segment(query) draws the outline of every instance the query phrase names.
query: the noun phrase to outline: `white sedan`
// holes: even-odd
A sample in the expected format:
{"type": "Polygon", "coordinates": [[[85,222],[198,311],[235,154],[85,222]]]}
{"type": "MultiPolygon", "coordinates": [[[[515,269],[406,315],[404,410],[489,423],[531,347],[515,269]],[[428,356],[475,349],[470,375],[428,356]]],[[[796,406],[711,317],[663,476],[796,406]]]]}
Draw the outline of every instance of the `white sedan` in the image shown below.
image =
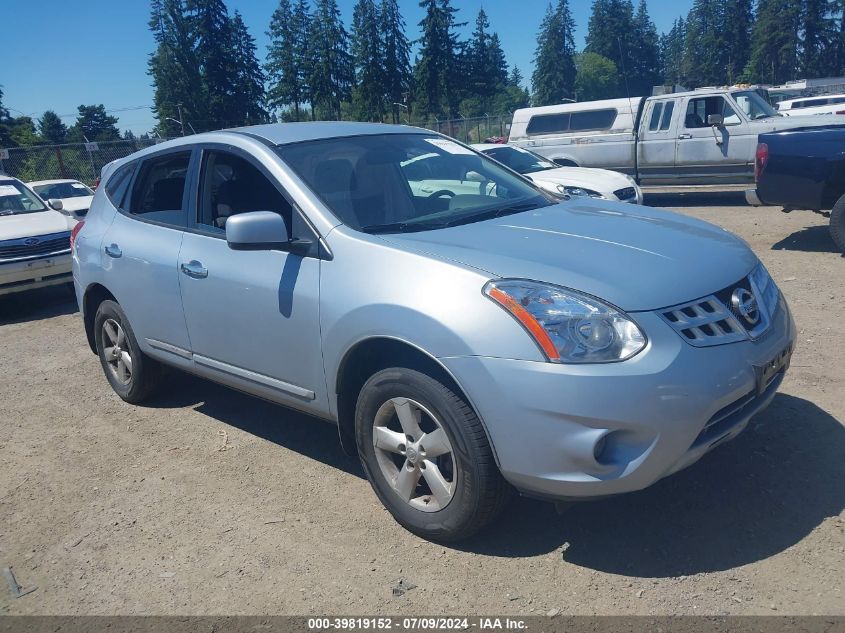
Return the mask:
{"type": "Polygon", "coordinates": [[[27,182],[27,185],[54,209],[59,210],[76,219],[81,219],[86,215],[93,199],[94,192],[84,184],[76,180],[68,179],[58,179],[27,182]],[[54,202],[58,200],[61,204],[54,202]]]}
{"type": "Polygon", "coordinates": [[[562,167],[535,153],[517,146],[498,144],[473,144],[473,148],[482,152],[515,171],[528,177],[540,187],[553,193],[621,201],[642,204],[643,196],[641,189],[631,177],[614,171],[600,169],[576,167],[562,167]]]}

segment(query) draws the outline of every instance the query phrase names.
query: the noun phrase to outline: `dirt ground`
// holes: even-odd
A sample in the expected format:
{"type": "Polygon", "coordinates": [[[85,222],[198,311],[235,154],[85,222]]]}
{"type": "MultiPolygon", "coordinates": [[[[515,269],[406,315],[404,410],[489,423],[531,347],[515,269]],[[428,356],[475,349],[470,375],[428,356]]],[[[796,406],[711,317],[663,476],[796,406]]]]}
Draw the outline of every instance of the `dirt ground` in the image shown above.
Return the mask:
{"type": "Polygon", "coordinates": [[[0,568],[10,566],[27,595],[16,598],[0,583],[0,614],[545,614],[554,608],[565,614],[845,614],[845,428],[845,317],[845,259],[835,252],[824,218],[810,213],[746,207],[738,195],[708,196],[649,195],[649,204],[671,207],[726,227],[746,239],[770,270],[790,302],[801,333],[792,367],[775,401],[737,440],[721,446],[694,466],[639,493],[579,504],[559,516],[549,504],[518,498],[496,526],[471,541],[451,548],[428,543],[402,530],[381,507],[355,461],[342,455],[332,426],[187,376],[175,376],[169,391],[146,407],[129,406],[113,394],[86,344],[75,304],[64,288],[47,289],[0,299],[0,568]],[[417,586],[400,597],[391,592],[399,579],[417,586]]]}

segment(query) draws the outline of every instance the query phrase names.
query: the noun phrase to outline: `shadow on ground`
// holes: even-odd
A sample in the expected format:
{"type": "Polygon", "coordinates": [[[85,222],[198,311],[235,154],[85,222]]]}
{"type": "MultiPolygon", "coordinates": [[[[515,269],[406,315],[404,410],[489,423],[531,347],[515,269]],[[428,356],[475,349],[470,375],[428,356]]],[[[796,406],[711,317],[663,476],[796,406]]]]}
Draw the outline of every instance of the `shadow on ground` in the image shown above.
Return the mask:
{"type": "Polygon", "coordinates": [[[768,410],[756,417],[746,431],[733,441],[718,448],[695,465],[640,492],[574,505],[561,516],[549,505],[519,498],[498,524],[462,548],[475,552],[500,556],[530,556],[547,553],[570,543],[563,557],[569,563],[609,573],[642,577],[666,577],[729,569],[771,557],[800,541],[827,517],[837,516],[845,506],[845,429],[839,421],[807,400],[779,393],[768,410]]]}
{"type": "Polygon", "coordinates": [[[144,405],[157,408],[179,408],[191,406],[200,413],[318,461],[355,476],[365,478],[358,459],[347,456],[340,447],[337,426],[321,419],[291,410],[203,379],[180,372],[174,371],[167,374],[168,387],[161,396],[144,405]]]}
{"type": "MultiPolygon", "coordinates": [[[[518,497],[493,527],[455,548],[492,556],[527,557],[548,554],[569,543],[564,555],[568,563],[609,573],[642,577],[666,577],[729,569],[773,556],[803,539],[827,517],[837,516],[845,506],[845,429],[839,421],[807,400],[780,393],[737,439],[714,450],[695,465],[640,492],[597,501],[577,503],[560,516],[551,504],[518,497]]],[[[191,406],[206,415],[355,476],[364,477],[357,459],[347,457],[340,449],[335,426],[184,374],[173,374],[170,392],[151,404],[163,408],[191,406]]]]}
{"type": "Polygon", "coordinates": [[[78,312],[76,299],[70,287],[65,285],[47,287],[0,296],[0,325],[35,321],[78,312]]]}
{"type": "Polygon", "coordinates": [[[725,192],[715,191],[703,191],[683,193],[671,192],[664,193],[645,191],[644,196],[644,204],[648,206],[665,208],[686,207],[717,207],[748,206],[743,192],[729,191],[725,192]]]}
{"type": "Polygon", "coordinates": [[[807,227],[793,233],[773,245],[771,250],[781,250],[811,252],[830,253],[840,253],[833,240],[830,234],[829,226],[826,224],[807,227]]]}

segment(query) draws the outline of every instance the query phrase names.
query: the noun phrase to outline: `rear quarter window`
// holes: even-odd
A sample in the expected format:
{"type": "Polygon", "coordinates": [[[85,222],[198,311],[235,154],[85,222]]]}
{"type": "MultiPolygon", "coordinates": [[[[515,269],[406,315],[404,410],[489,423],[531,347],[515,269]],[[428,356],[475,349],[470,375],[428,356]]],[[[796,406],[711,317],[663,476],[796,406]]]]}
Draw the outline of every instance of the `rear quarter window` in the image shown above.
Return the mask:
{"type": "Polygon", "coordinates": [[[114,206],[121,208],[132,175],[138,163],[134,161],[126,165],[119,167],[106,182],[104,188],[106,194],[114,206]]]}

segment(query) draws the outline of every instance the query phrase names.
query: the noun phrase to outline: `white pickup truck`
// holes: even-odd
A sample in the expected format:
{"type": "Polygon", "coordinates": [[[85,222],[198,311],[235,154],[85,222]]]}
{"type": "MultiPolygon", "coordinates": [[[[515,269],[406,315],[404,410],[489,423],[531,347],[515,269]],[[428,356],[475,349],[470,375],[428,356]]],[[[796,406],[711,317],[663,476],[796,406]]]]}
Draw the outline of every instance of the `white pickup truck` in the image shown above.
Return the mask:
{"type": "Polygon", "coordinates": [[[644,185],[696,185],[741,184],[753,182],[757,136],[762,133],[795,128],[818,127],[845,123],[842,116],[782,117],[754,88],[714,88],[642,98],[616,99],[520,109],[514,113],[508,143],[530,149],[561,165],[604,168],[627,173],[644,185]]]}

